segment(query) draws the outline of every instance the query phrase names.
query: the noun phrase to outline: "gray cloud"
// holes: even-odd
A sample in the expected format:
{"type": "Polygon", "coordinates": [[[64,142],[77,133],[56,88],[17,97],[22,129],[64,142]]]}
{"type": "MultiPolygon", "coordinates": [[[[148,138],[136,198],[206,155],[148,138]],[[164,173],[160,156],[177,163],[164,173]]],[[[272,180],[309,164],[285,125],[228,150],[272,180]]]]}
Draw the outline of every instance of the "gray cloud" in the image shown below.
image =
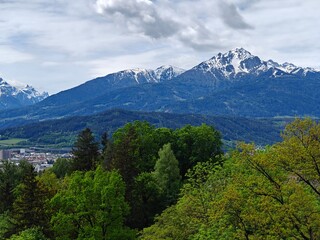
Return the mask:
{"type": "Polygon", "coordinates": [[[224,1],[220,1],[219,3],[220,13],[222,19],[225,24],[234,29],[250,29],[253,27],[249,25],[249,24],[245,22],[243,18],[238,11],[235,5],[224,1]]]}
{"type": "Polygon", "coordinates": [[[153,39],[161,39],[170,38],[196,50],[201,51],[211,50],[223,47],[218,34],[214,34],[206,25],[207,11],[212,10],[222,12],[219,14],[213,14],[211,17],[214,21],[221,18],[224,24],[233,29],[248,29],[250,27],[244,20],[234,5],[223,2],[219,0],[214,0],[210,3],[199,1],[162,1],[139,0],[96,0],[96,6],[97,12],[103,15],[120,26],[134,33],[140,33],[153,39]],[[205,13],[203,12],[193,13],[193,7],[203,3],[204,8],[209,7],[209,9],[205,9],[205,13]],[[179,10],[179,7],[180,7],[186,11],[179,10]],[[233,19],[228,19],[230,17],[233,19]]]}
{"type": "Polygon", "coordinates": [[[207,25],[217,20],[221,19],[225,26],[234,29],[248,29],[252,27],[245,22],[235,6],[235,5],[224,2],[220,0],[214,0],[210,2],[178,1],[162,1],[138,0],[96,0],[96,11],[104,16],[109,20],[113,22],[120,27],[124,27],[125,31],[130,31],[134,33],[140,33],[153,39],[163,39],[170,38],[198,51],[205,51],[224,47],[220,39],[219,34],[214,34],[211,28],[209,29],[207,25]],[[196,9],[201,9],[201,11],[196,11],[196,9]]]}
{"type": "Polygon", "coordinates": [[[174,35],[179,32],[182,26],[177,22],[170,19],[167,19],[159,15],[159,14],[154,3],[148,0],[98,0],[96,5],[98,12],[106,15],[116,19],[116,20],[124,22],[130,30],[141,32],[147,36],[156,39],[169,37],[174,35]]]}

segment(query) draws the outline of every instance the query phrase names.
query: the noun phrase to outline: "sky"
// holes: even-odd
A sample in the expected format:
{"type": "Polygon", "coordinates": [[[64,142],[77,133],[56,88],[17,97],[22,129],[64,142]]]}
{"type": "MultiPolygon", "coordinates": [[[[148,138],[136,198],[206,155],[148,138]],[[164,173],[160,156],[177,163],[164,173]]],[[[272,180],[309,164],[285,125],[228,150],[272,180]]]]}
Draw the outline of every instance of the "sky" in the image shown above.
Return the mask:
{"type": "Polygon", "coordinates": [[[314,0],[75,0],[0,0],[0,77],[9,82],[17,84],[30,84],[40,91],[46,91],[52,94],[74,87],[91,79],[124,69],[141,68],[154,69],[162,65],[171,65],[188,69],[214,56],[220,52],[224,53],[237,47],[242,47],[264,60],[272,59],[278,63],[291,62],[298,66],[320,68],[320,0],[314,0]]]}

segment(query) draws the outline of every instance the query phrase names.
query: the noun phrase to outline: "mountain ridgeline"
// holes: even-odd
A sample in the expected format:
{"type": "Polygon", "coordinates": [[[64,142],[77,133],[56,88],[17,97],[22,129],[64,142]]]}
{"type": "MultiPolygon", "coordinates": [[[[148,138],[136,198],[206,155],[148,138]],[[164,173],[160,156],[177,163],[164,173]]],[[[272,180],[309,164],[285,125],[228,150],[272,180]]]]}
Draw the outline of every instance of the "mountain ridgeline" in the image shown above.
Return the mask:
{"type": "Polygon", "coordinates": [[[92,80],[74,88],[55,94],[36,104],[28,107],[0,112],[0,128],[12,127],[50,119],[58,119],[66,117],[90,115],[116,108],[136,111],[215,115],[226,116],[238,116],[252,118],[266,117],[305,116],[320,117],[320,94],[318,90],[320,86],[320,72],[310,68],[301,68],[289,63],[280,64],[271,60],[264,61],[242,48],[237,48],[224,54],[220,53],[212,58],[186,71],[181,69],[170,66],[161,67],[155,70],[137,69],[122,71],[92,80]]]}

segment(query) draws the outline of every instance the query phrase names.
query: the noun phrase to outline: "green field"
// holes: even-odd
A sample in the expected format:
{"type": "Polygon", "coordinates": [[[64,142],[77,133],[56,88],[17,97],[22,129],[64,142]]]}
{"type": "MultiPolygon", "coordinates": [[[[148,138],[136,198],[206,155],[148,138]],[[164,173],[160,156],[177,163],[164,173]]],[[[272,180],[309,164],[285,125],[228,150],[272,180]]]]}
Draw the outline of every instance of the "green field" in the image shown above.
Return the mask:
{"type": "Polygon", "coordinates": [[[13,146],[23,141],[25,141],[28,139],[18,138],[9,138],[11,139],[1,140],[0,141],[0,146],[13,146]]]}

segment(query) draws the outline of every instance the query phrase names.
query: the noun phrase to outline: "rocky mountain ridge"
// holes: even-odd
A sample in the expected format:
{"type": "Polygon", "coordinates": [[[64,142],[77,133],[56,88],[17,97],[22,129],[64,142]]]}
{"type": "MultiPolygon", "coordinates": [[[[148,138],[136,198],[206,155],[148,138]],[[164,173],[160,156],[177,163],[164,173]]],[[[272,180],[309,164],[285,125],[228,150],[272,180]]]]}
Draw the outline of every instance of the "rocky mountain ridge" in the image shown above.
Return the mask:
{"type": "Polygon", "coordinates": [[[16,108],[34,104],[39,102],[43,100],[49,96],[47,92],[40,93],[35,89],[31,86],[27,85],[22,87],[22,86],[17,87],[10,84],[6,81],[1,78],[0,79],[0,108],[1,110],[5,109],[16,108]]]}

